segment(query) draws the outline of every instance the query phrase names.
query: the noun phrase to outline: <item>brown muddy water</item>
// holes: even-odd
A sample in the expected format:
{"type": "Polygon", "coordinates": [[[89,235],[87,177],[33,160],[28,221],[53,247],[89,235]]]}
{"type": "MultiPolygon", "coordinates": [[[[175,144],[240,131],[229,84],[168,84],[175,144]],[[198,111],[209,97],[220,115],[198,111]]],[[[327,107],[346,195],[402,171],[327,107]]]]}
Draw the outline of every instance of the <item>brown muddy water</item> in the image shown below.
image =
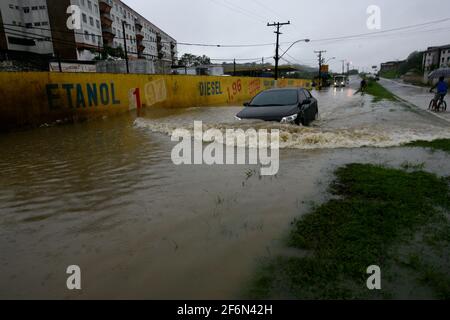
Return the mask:
{"type": "Polygon", "coordinates": [[[256,122],[244,123],[233,119],[241,107],[203,108],[171,111],[163,110],[148,110],[139,118],[129,115],[98,122],[39,129],[0,136],[0,298],[100,299],[217,299],[240,298],[260,259],[281,252],[283,240],[293,219],[307,212],[313,202],[326,200],[326,188],[333,177],[332,173],[338,166],[353,162],[384,164],[397,167],[405,161],[412,163],[426,163],[426,170],[450,176],[450,165],[445,154],[426,150],[394,147],[411,140],[450,137],[448,125],[431,116],[415,113],[403,105],[383,102],[372,105],[370,97],[353,96],[354,88],[346,88],[313,93],[319,100],[321,118],[310,129],[256,122]],[[171,160],[171,151],[174,145],[168,134],[175,128],[191,129],[194,120],[202,120],[207,128],[279,128],[288,139],[282,141],[280,171],[276,177],[262,177],[252,173],[254,166],[174,166],[171,160]],[[77,264],[82,269],[82,291],[71,292],[66,289],[66,267],[77,264]]]}

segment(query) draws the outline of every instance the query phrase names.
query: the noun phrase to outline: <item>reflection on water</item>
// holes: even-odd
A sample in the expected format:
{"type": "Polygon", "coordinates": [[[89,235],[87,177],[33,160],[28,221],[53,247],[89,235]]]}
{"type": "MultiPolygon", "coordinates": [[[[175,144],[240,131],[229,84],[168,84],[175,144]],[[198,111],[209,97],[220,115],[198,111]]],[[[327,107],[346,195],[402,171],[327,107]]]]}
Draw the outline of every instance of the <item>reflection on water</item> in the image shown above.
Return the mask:
{"type": "Polygon", "coordinates": [[[248,280],[259,257],[276,254],[291,220],[307,211],[312,201],[321,201],[335,166],[352,161],[384,163],[389,159],[395,164],[416,158],[431,164],[430,170],[442,171],[442,155],[431,156],[426,151],[395,149],[390,150],[374,149],[323,149],[329,148],[397,143],[418,137],[449,134],[447,130],[398,106],[383,104],[371,105],[367,99],[349,93],[351,89],[316,93],[321,107],[321,120],[308,129],[254,122],[250,125],[269,128],[278,127],[295,137],[281,152],[280,173],[274,177],[259,177],[251,166],[174,166],[169,158],[173,145],[167,135],[173,127],[190,127],[194,120],[202,120],[207,127],[228,128],[249,126],[234,120],[234,116],[241,108],[203,108],[184,110],[146,110],[139,120],[130,115],[98,122],[42,129],[0,136],[0,253],[0,298],[238,298],[243,285],[248,280]],[[73,264],[81,266],[83,291],[78,294],[65,290],[66,267],[73,264]]]}

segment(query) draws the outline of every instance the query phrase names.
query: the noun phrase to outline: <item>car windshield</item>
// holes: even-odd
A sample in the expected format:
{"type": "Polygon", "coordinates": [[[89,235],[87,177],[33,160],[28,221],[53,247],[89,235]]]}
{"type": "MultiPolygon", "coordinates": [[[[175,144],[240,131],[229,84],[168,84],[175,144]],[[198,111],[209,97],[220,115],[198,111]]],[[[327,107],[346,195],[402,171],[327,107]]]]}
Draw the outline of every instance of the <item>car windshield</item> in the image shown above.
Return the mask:
{"type": "Polygon", "coordinates": [[[256,96],[252,101],[250,105],[251,107],[266,106],[278,106],[293,105],[298,103],[298,95],[297,90],[278,90],[276,91],[269,91],[263,92],[256,96]]]}

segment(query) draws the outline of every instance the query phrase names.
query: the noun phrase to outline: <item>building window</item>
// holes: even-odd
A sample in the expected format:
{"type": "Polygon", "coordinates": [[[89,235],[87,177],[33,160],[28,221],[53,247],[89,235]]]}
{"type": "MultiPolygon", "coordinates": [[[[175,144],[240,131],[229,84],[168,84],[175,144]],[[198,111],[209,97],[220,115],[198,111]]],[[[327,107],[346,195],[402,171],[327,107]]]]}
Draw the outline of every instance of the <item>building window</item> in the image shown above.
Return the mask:
{"type": "Polygon", "coordinates": [[[99,20],[96,20],[96,25],[99,30],[100,28],[100,24],[99,20]]]}
{"type": "Polygon", "coordinates": [[[42,22],[41,25],[43,26],[47,26],[50,24],[47,22],[42,22]]]}
{"type": "Polygon", "coordinates": [[[14,9],[14,5],[10,4],[9,7],[10,9],[14,9]]]}
{"type": "Polygon", "coordinates": [[[33,11],[37,11],[38,10],[38,6],[32,6],[31,10],[33,11]]]}
{"type": "Polygon", "coordinates": [[[90,1],[88,1],[88,7],[91,12],[92,10],[92,2],[90,1]]]}
{"type": "Polygon", "coordinates": [[[89,34],[86,30],[84,33],[85,33],[85,39],[88,40],[89,40],[89,34]]]}
{"type": "Polygon", "coordinates": [[[86,14],[83,13],[82,15],[82,19],[84,23],[87,23],[87,18],[86,14]]]}
{"type": "Polygon", "coordinates": [[[93,17],[89,17],[90,25],[93,26],[94,26],[94,21],[93,17]]]}
{"type": "Polygon", "coordinates": [[[85,6],[85,0],[81,0],[81,5],[84,6],[85,6]]]}
{"type": "Polygon", "coordinates": [[[23,7],[23,12],[25,13],[29,13],[30,12],[30,8],[28,7],[23,7]]]}

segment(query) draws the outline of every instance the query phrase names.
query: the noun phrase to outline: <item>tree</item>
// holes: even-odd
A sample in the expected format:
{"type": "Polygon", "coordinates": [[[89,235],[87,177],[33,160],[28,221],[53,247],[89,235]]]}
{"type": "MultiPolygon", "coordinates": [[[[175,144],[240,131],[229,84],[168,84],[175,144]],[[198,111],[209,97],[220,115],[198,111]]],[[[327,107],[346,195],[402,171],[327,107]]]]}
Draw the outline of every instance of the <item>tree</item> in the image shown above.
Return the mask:
{"type": "Polygon", "coordinates": [[[197,56],[189,53],[185,53],[179,60],[179,65],[182,66],[190,67],[202,65],[207,65],[211,64],[211,62],[210,58],[205,55],[201,56],[197,56]]]}
{"type": "Polygon", "coordinates": [[[405,74],[410,71],[416,72],[420,73],[422,69],[423,57],[423,53],[416,51],[409,55],[405,62],[401,64],[399,68],[399,72],[401,75],[405,74]]]}

